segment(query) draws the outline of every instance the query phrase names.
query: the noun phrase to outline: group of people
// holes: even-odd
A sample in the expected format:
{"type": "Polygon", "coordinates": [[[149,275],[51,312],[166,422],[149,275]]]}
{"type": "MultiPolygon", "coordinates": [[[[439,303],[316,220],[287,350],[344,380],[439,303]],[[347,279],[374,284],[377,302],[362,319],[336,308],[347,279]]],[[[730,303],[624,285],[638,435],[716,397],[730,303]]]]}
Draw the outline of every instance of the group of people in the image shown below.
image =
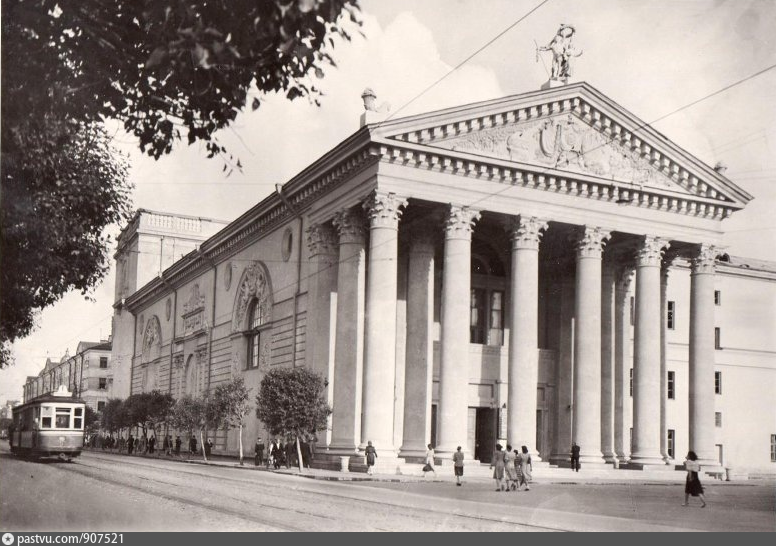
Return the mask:
{"type": "MultiPolygon", "coordinates": [[[[256,441],[254,448],[254,466],[260,466],[265,465],[269,469],[271,465],[274,469],[278,469],[284,466],[287,468],[298,465],[299,460],[295,441],[284,442],[280,440],[274,439],[270,442],[269,447],[265,446],[263,439],[260,436],[256,441]]],[[[301,453],[303,467],[309,468],[313,458],[312,448],[310,442],[306,441],[301,441],[299,446],[301,453]]]]}
{"type": "MultiPolygon", "coordinates": [[[[105,449],[115,449],[121,452],[125,452],[129,455],[143,453],[152,454],[164,452],[166,456],[180,456],[183,442],[179,434],[173,441],[172,435],[164,435],[161,450],[158,449],[156,436],[152,435],[149,439],[146,434],[134,436],[130,433],[126,438],[122,436],[116,438],[112,435],[96,435],[90,439],[90,447],[105,449]]],[[[193,455],[199,453],[197,438],[192,434],[188,443],[188,452],[193,455]]],[[[210,458],[214,445],[213,441],[209,437],[204,443],[203,448],[206,456],[210,458]]]]}
{"type": "Polygon", "coordinates": [[[530,490],[532,466],[531,456],[528,450],[527,446],[521,446],[521,450],[513,450],[511,445],[507,444],[504,451],[502,444],[496,444],[496,448],[491,466],[494,470],[493,477],[496,483],[496,491],[521,491],[524,485],[526,492],[530,490]]]}

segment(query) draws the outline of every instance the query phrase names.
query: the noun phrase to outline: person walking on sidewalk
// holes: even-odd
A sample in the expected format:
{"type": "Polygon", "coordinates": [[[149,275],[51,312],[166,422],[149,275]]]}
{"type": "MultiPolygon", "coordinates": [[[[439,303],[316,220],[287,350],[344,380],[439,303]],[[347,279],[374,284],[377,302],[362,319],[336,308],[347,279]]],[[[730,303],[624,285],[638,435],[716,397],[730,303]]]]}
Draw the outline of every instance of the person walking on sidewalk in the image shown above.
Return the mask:
{"type": "Polygon", "coordinates": [[[687,458],[684,462],[687,473],[685,488],[685,498],[682,506],[688,506],[689,496],[699,497],[702,503],[701,508],[707,507],[704,495],[704,490],[699,479],[700,465],[697,461],[697,454],[693,451],[688,451],[687,458]]]}
{"type": "Polygon", "coordinates": [[[368,441],[368,444],[365,450],[365,460],[367,467],[367,475],[374,475],[374,468],[376,461],[377,455],[376,450],[373,445],[372,441],[368,441]]]}
{"type": "Polygon", "coordinates": [[[127,451],[128,455],[132,455],[133,450],[134,446],[134,441],[133,436],[129,433],[127,444],[127,451]]]}
{"type": "Polygon", "coordinates": [[[435,479],[437,475],[435,471],[434,465],[435,461],[435,453],[432,444],[427,444],[427,450],[425,464],[423,468],[424,478],[425,478],[428,472],[433,472],[435,479]]]}
{"type": "Polygon", "coordinates": [[[505,459],[505,479],[507,491],[514,491],[517,487],[517,479],[516,466],[517,452],[512,450],[511,444],[507,444],[504,457],[505,459]]]}
{"type": "Polygon", "coordinates": [[[579,472],[580,466],[580,447],[574,441],[571,448],[571,467],[572,471],[579,472]]]}
{"type": "Polygon", "coordinates": [[[462,483],[462,479],[464,471],[464,455],[461,446],[457,446],[457,450],[453,455],[454,468],[454,472],[456,479],[456,485],[461,487],[462,483]]]}
{"type": "Polygon", "coordinates": [[[519,492],[523,484],[525,485],[525,490],[530,491],[529,483],[530,479],[530,474],[529,467],[531,462],[530,455],[526,446],[522,446],[521,451],[518,455],[518,459],[515,460],[515,465],[520,465],[519,472],[519,482],[517,488],[519,492]]]}
{"type": "Polygon", "coordinates": [[[181,449],[182,441],[179,434],[176,436],[175,445],[175,456],[179,457],[181,449]]]}
{"type": "Polygon", "coordinates": [[[254,466],[260,466],[263,461],[263,455],[265,447],[262,438],[258,437],[256,441],[254,448],[255,453],[254,462],[254,466]]]}
{"type": "Polygon", "coordinates": [[[505,490],[504,480],[505,466],[505,453],[502,449],[501,444],[496,443],[492,464],[491,463],[490,468],[494,469],[493,478],[496,482],[497,492],[505,490]]]}

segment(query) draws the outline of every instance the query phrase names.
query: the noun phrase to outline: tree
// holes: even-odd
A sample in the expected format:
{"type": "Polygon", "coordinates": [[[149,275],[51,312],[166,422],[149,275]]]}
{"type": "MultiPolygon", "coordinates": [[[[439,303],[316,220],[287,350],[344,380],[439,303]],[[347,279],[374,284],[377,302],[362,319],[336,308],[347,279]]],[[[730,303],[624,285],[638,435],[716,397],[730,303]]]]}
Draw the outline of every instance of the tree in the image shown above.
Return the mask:
{"type": "Polygon", "coordinates": [[[92,433],[96,432],[99,427],[101,417],[100,412],[93,409],[87,405],[85,410],[84,425],[85,432],[92,433]]]}
{"type": "Polygon", "coordinates": [[[111,433],[115,433],[125,427],[127,419],[123,400],[118,398],[112,398],[107,400],[100,417],[100,424],[102,429],[111,433]]]}
{"type": "Polygon", "coordinates": [[[243,429],[248,415],[252,408],[250,401],[250,390],[245,386],[244,377],[238,376],[228,383],[219,385],[215,388],[213,399],[219,419],[223,424],[225,428],[237,428],[239,431],[239,453],[240,465],[243,465],[244,454],[243,449],[243,429]]]}
{"type": "Polygon", "coordinates": [[[304,367],[290,369],[280,368],[269,371],[262,380],[256,399],[256,415],[265,425],[271,434],[294,438],[296,442],[300,473],[302,470],[302,459],[299,441],[300,437],[313,434],[318,430],[325,428],[331,411],[324,394],[325,384],[322,377],[304,367]]]}
{"type": "MultiPolygon", "coordinates": [[[[218,416],[215,405],[212,399],[206,395],[198,397],[193,397],[188,394],[177,400],[171,410],[170,421],[174,428],[181,430],[185,430],[191,433],[198,430],[200,439],[200,445],[204,446],[204,430],[210,428],[217,428],[218,422],[218,416]]],[[[207,461],[206,451],[202,448],[203,459],[207,461]]]]}
{"type": "Polygon", "coordinates": [[[130,187],[126,184],[126,169],[101,125],[105,119],[117,120],[138,139],[141,150],[156,158],[171,151],[176,141],[204,142],[210,158],[226,153],[214,134],[232,123],[250,98],[254,111],[266,93],[281,92],[290,100],[304,96],[317,103],[320,92],[313,83],[333,61],[329,53],[337,38],[349,40],[348,25],[360,25],[356,0],[133,0],[82,0],[74,3],[57,0],[2,0],[2,212],[0,216],[3,300],[0,309],[0,368],[10,362],[10,343],[32,331],[36,311],[52,304],[72,289],[88,293],[106,273],[109,240],[104,234],[105,226],[128,220],[130,187]]]}

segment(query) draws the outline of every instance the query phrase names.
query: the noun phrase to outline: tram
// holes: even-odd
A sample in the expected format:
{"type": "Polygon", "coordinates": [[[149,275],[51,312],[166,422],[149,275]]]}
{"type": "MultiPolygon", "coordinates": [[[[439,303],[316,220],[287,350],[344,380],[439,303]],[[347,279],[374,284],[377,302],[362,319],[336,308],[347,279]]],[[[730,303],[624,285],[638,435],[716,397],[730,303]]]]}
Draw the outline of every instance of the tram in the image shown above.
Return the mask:
{"type": "Polygon", "coordinates": [[[13,424],[9,439],[11,451],[18,456],[34,458],[53,457],[68,461],[80,455],[83,447],[84,439],[85,404],[82,400],[73,397],[62,385],[57,391],[36,398],[22,405],[13,408],[13,424]]]}

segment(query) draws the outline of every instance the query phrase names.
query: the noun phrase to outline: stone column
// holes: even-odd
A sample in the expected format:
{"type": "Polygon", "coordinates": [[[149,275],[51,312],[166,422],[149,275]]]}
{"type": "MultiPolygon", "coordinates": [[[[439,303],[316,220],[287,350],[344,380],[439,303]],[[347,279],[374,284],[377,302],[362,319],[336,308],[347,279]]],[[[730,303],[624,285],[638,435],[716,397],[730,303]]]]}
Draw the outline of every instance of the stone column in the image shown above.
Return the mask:
{"type": "Polygon", "coordinates": [[[466,452],[467,440],[468,387],[469,379],[469,327],[471,276],[471,235],[474,224],[481,214],[466,207],[451,206],[445,221],[445,234],[441,312],[441,351],[439,379],[438,434],[437,454],[449,459],[460,445],[466,452]]]}
{"type": "Polygon", "coordinates": [[[663,460],[668,465],[670,461],[667,450],[667,342],[667,286],[670,262],[664,259],[661,267],[660,288],[660,311],[661,315],[660,336],[660,430],[660,453],[663,460]]]}
{"type": "Polygon", "coordinates": [[[554,464],[569,465],[572,439],[572,413],[571,409],[573,400],[573,370],[575,326],[574,312],[575,300],[575,284],[573,278],[565,277],[562,281],[561,288],[559,349],[556,370],[557,397],[556,410],[555,443],[550,461],[554,464]]]}
{"type": "Polygon", "coordinates": [[[585,226],[583,233],[577,242],[577,259],[575,306],[576,326],[574,341],[573,432],[573,439],[580,447],[580,461],[584,464],[603,463],[601,448],[601,402],[600,398],[601,388],[601,262],[603,248],[611,233],[600,228],[585,226]]]}
{"type": "Polygon", "coordinates": [[[631,355],[630,330],[629,290],[633,273],[631,267],[621,267],[618,272],[615,293],[615,352],[614,363],[615,367],[614,398],[615,402],[614,419],[614,445],[617,458],[620,463],[628,462],[630,456],[629,430],[632,403],[629,392],[629,376],[632,363],[631,355]]]}
{"type": "Polygon", "coordinates": [[[660,305],[660,268],[663,249],[669,246],[666,240],[650,235],[644,237],[637,255],[635,327],[634,337],[633,408],[633,451],[630,462],[640,465],[655,465],[664,464],[660,451],[660,377],[661,343],[660,330],[661,326],[660,305]]]}
{"type": "Polygon", "coordinates": [[[370,224],[370,231],[366,291],[364,379],[363,392],[363,422],[361,440],[362,450],[370,440],[380,453],[396,455],[396,449],[393,444],[394,399],[396,354],[397,266],[398,244],[398,224],[402,209],[408,202],[392,193],[375,191],[364,204],[370,224]]]}
{"type": "Polygon", "coordinates": [[[409,252],[407,308],[407,326],[405,376],[403,441],[400,455],[408,457],[422,457],[430,440],[431,428],[432,375],[433,361],[433,347],[432,340],[434,292],[434,246],[432,233],[425,229],[417,229],[412,235],[409,252]]]}
{"type": "Polygon", "coordinates": [[[540,460],[536,451],[536,426],[538,367],[538,264],[539,244],[542,233],[548,225],[545,221],[532,217],[520,217],[511,221],[508,227],[512,244],[512,267],[510,283],[511,299],[509,310],[510,335],[508,373],[507,422],[508,440],[515,446],[527,446],[537,460],[540,460]]]}
{"type": "Polygon", "coordinates": [[[614,381],[615,337],[614,332],[615,318],[615,280],[614,263],[610,260],[605,260],[602,275],[601,310],[601,447],[604,459],[608,463],[614,463],[616,459],[614,449],[614,381]]]}
{"type": "MultiPolygon", "coordinates": [[[[336,329],[336,309],[333,304],[336,300],[338,247],[336,233],[332,226],[323,224],[313,224],[307,230],[307,239],[310,256],[312,276],[309,281],[308,298],[309,296],[308,321],[305,350],[308,367],[324,376],[327,382],[327,402],[333,405],[334,369],[334,333],[336,329]]],[[[331,439],[331,418],[325,434],[327,446],[331,439]]]]}
{"type": "Polygon", "coordinates": [[[339,263],[337,281],[337,313],[335,343],[335,359],[332,416],[332,437],[329,449],[335,453],[346,454],[356,453],[361,431],[362,384],[364,324],[365,252],[365,225],[361,211],[348,209],[336,213],[333,222],[339,233],[339,263]]]}
{"type": "Polygon", "coordinates": [[[715,451],[714,434],[715,430],[714,417],[714,372],[715,356],[714,333],[714,280],[716,249],[712,246],[703,243],[698,249],[692,261],[690,301],[689,366],[689,449],[695,451],[701,464],[719,466],[715,451]]]}

